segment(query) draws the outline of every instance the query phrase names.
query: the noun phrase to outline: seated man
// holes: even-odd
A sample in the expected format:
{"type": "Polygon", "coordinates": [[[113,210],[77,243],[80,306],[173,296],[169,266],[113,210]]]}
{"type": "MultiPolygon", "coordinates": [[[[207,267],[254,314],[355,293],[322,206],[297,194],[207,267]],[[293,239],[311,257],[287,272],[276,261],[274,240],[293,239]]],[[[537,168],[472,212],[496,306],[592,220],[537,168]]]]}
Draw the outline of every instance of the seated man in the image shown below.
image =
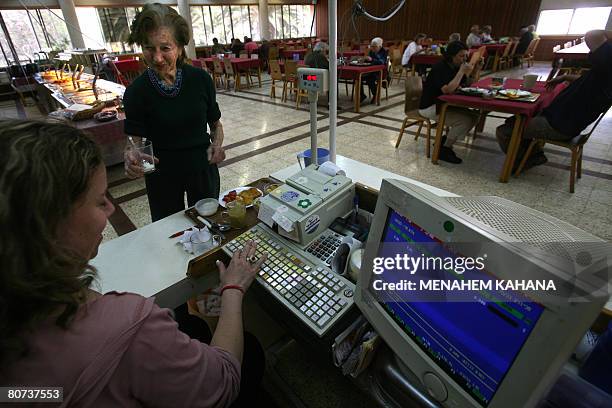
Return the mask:
{"type": "Polygon", "coordinates": [[[226,52],[226,50],[224,46],[217,41],[219,40],[215,37],[214,39],[213,37],[213,44],[211,48],[211,54],[214,55],[220,54],[226,52]]]}
{"type": "Polygon", "coordinates": [[[328,50],[329,48],[327,44],[323,42],[318,42],[313,48],[313,52],[309,53],[305,58],[305,65],[306,65],[312,68],[329,69],[329,62],[327,56],[328,50]]]}
{"type": "MultiPolygon", "coordinates": [[[[387,77],[387,58],[388,54],[387,50],[383,48],[383,38],[377,37],[371,40],[369,55],[365,59],[373,65],[385,65],[385,69],[383,71],[383,79],[387,77]]],[[[362,76],[367,84],[372,95],[372,103],[376,102],[377,92],[377,85],[376,80],[379,76],[378,73],[370,73],[362,76]]],[[[361,93],[360,97],[362,103],[367,98],[362,86],[360,88],[361,93]]]]}
{"type": "Polygon", "coordinates": [[[470,33],[467,38],[466,41],[467,46],[470,48],[474,47],[479,46],[482,44],[482,40],[479,27],[478,25],[473,25],[470,30],[470,33]]]}
{"type": "Polygon", "coordinates": [[[529,45],[534,38],[533,31],[530,31],[528,27],[522,27],[519,42],[516,47],[515,54],[517,55],[521,55],[525,53],[529,45]]]}
{"type": "MultiPolygon", "coordinates": [[[[423,116],[434,120],[438,120],[437,107],[441,103],[437,98],[444,94],[452,94],[461,86],[467,86],[473,81],[468,77],[475,67],[465,62],[469,52],[467,46],[460,41],[448,43],[444,56],[444,60],[434,65],[429,73],[425,82],[418,112],[423,116]]],[[[477,116],[466,109],[453,107],[449,107],[446,112],[445,126],[449,126],[450,130],[447,136],[443,137],[440,152],[439,159],[450,163],[458,164],[462,161],[451,148],[459,137],[464,137],[476,123],[477,116]]]]}
{"type": "Polygon", "coordinates": [[[483,25],[482,36],[482,43],[486,43],[494,41],[493,40],[491,33],[492,35],[492,27],[489,25],[485,25],[484,27],[483,25]]]}
{"type": "Polygon", "coordinates": [[[459,41],[461,41],[461,34],[456,32],[451,34],[450,34],[448,42],[459,41]]]}
{"type": "Polygon", "coordinates": [[[406,49],[403,54],[402,58],[401,63],[405,68],[409,68],[410,58],[414,55],[422,52],[423,48],[423,43],[426,38],[426,34],[420,33],[415,36],[414,41],[409,43],[406,49]]]}
{"type": "MultiPolygon", "coordinates": [[[[559,140],[569,140],[578,135],[593,122],[603,112],[609,108],[612,101],[612,46],[609,41],[612,37],[612,31],[595,30],[587,33],[585,37],[585,41],[590,50],[588,58],[592,68],[581,76],[573,75],[565,75],[557,77],[548,82],[548,86],[552,87],[564,81],[571,82],[569,86],[560,93],[542,113],[529,121],[523,133],[523,139],[519,148],[516,164],[522,158],[529,144],[531,139],[535,137],[544,136],[548,139],[559,140]]],[[[508,120],[505,124],[498,127],[496,133],[500,147],[506,153],[513,127],[513,120],[508,120]]],[[[541,149],[535,148],[526,162],[527,168],[546,163],[547,159],[541,149]]]]}

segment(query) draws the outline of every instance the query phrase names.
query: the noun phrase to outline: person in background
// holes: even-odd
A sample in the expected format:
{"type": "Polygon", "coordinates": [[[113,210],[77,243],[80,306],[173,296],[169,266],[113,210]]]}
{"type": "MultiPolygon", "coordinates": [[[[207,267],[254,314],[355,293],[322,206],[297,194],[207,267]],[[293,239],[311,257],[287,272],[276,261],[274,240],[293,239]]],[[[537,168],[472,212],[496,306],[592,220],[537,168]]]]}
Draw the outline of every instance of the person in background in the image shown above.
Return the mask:
{"type": "Polygon", "coordinates": [[[317,42],[313,48],[312,52],[306,55],[305,60],[305,65],[312,68],[329,69],[329,61],[327,57],[329,47],[326,43],[322,42],[317,42]]]}
{"type": "MultiPolygon", "coordinates": [[[[99,274],[89,261],[96,256],[108,218],[115,210],[108,198],[106,170],[100,148],[86,133],[70,125],[59,123],[8,120],[0,122],[0,190],[2,198],[0,252],[0,373],[2,386],[63,387],[63,405],[76,407],[205,406],[228,406],[238,398],[239,406],[251,406],[257,390],[250,394],[254,377],[249,377],[245,368],[249,363],[243,335],[242,306],[244,296],[266,258],[250,263],[250,257],[256,252],[256,243],[250,242],[240,251],[235,252],[228,266],[217,261],[221,288],[221,315],[209,345],[193,339],[180,330],[168,309],[163,309],[155,304],[155,299],[129,293],[110,292],[103,294],[91,289],[99,274]]],[[[139,275],[140,271],[126,270],[121,273],[139,275]]]]}
{"type": "MultiPolygon", "coordinates": [[[[385,69],[383,71],[383,78],[386,78],[387,74],[387,63],[388,51],[383,48],[383,38],[377,37],[371,40],[370,49],[368,56],[365,59],[373,65],[385,65],[385,69]]],[[[363,77],[367,84],[372,95],[371,103],[375,103],[377,95],[377,79],[380,75],[377,73],[370,73],[363,76],[363,77]]],[[[362,86],[360,88],[361,93],[360,97],[362,103],[367,98],[362,86]]]]}
{"type": "Polygon", "coordinates": [[[457,41],[461,41],[461,34],[459,33],[454,33],[450,34],[448,41],[451,42],[457,41]]]}
{"type": "Polygon", "coordinates": [[[250,38],[245,37],[245,41],[244,48],[248,53],[249,55],[258,50],[259,47],[257,43],[255,42],[250,38]]]}
{"type": "MultiPolygon", "coordinates": [[[[474,67],[466,62],[468,51],[467,46],[461,42],[452,42],[447,45],[444,55],[444,60],[433,66],[425,81],[418,112],[423,116],[433,120],[438,120],[437,109],[441,103],[437,97],[446,94],[452,94],[461,86],[469,86],[473,80],[469,77],[474,67]]],[[[449,126],[450,130],[447,136],[443,137],[440,152],[439,159],[456,165],[462,162],[452,149],[453,145],[458,138],[463,138],[476,123],[477,116],[465,108],[449,107],[446,112],[445,126],[449,126]]]]}
{"type": "Polygon", "coordinates": [[[234,57],[239,57],[240,53],[244,48],[244,45],[238,38],[234,39],[230,48],[231,52],[236,56],[234,57]]]}
{"type": "Polygon", "coordinates": [[[126,176],[133,179],[143,177],[143,167],[135,155],[132,146],[141,144],[144,138],[152,143],[157,165],[155,171],[144,176],[152,221],[156,221],[185,209],[184,197],[186,192],[189,207],[204,198],[215,198],[219,196],[220,180],[217,164],[226,159],[222,145],[224,137],[220,110],[216,100],[215,86],[209,74],[186,63],[184,48],[189,41],[189,28],[185,20],[171,7],[158,4],[146,4],[134,20],[128,42],[142,47],[144,60],[148,68],[127,87],[123,99],[126,117],[124,131],[128,138],[124,159],[126,176]]]}
{"type": "Polygon", "coordinates": [[[529,45],[534,38],[533,31],[528,28],[532,26],[526,27],[521,27],[521,34],[518,45],[517,43],[515,54],[517,55],[521,55],[525,53],[529,45]]]}
{"type": "Polygon", "coordinates": [[[535,32],[536,28],[536,26],[532,24],[527,27],[528,31],[530,31],[531,32],[534,39],[540,38],[539,37],[539,35],[535,32]]]}
{"type": "Polygon", "coordinates": [[[217,41],[219,40],[215,37],[214,39],[213,37],[213,44],[211,48],[211,51],[212,55],[217,55],[226,52],[226,50],[224,46],[217,41]]]}
{"type": "Polygon", "coordinates": [[[263,39],[258,51],[259,58],[263,60],[264,64],[263,69],[266,70],[268,69],[269,58],[270,44],[268,40],[264,39],[263,39]]]}
{"type": "Polygon", "coordinates": [[[494,41],[491,34],[492,34],[492,26],[490,25],[484,25],[482,31],[482,43],[486,43],[494,41]]]}
{"type": "Polygon", "coordinates": [[[482,44],[482,40],[479,27],[478,25],[473,25],[470,30],[470,34],[468,36],[466,40],[466,45],[470,48],[479,46],[482,44]]]}
{"type": "MultiPolygon", "coordinates": [[[[549,139],[567,141],[577,136],[603,112],[607,111],[612,103],[612,44],[608,41],[612,40],[612,31],[594,30],[586,33],[585,41],[589,49],[588,60],[592,67],[580,76],[576,75],[563,75],[550,80],[547,85],[550,89],[563,82],[569,82],[569,86],[560,92],[558,96],[540,114],[529,121],[523,133],[523,139],[518,151],[516,165],[521,161],[531,140],[535,137],[544,136],[549,139]]],[[[509,120],[496,129],[496,135],[501,148],[506,153],[515,121],[509,120]]],[[[526,163],[526,168],[546,163],[547,159],[540,147],[535,147],[526,163]]]]}
{"type": "MultiPolygon", "coordinates": [[[[424,33],[419,33],[414,37],[414,41],[411,41],[406,48],[402,57],[402,66],[407,69],[410,68],[410,58],[414,55],[423,52],[423,43],[427,37],[424,33]]],[[[425,67],[419,65],[417,69],[420,75],[425,75],[425,67]]]]}

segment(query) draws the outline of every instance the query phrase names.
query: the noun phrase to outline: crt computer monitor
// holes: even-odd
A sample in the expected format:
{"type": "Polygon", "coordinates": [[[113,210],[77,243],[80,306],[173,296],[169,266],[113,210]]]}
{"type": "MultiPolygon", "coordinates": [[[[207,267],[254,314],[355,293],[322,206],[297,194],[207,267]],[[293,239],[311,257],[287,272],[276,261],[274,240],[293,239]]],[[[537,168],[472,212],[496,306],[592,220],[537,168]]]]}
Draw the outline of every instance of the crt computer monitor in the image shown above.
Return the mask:
{"type": "Polygon", "coordinates": [[[592,323],[608,299],[608,287],[597,293],[587,284],[583,285],[584,293],[596,293],[586,301],[562,301],[549,299],[544,292],[514,293],[513,297],[517,302],[505,302],[493,298],[472,302],[391,301],[375,296],[370,283],[379,276],[372,273],[374,258],[381,255],[384,243],[411,240],[419,242],[485,242],[500,246],[495,256],[504,261],[487,263],[486,273],[501,279],[549,277],[553,274],[565,281],[569,272],[553,260],[559,258],[549,254],[559,250],[554,241],[568,243],[574,254],[590,250],[604,254],[609,248],[603,240],[547,215],[498,197],[440,197],[409,182],[385,179],[382,184],[356,290],[356,304],[400,360],[421,382],[420,386],[430,394],[431,398],[446,407],[533,407],[553,382],[579,340],[592,323]]]}

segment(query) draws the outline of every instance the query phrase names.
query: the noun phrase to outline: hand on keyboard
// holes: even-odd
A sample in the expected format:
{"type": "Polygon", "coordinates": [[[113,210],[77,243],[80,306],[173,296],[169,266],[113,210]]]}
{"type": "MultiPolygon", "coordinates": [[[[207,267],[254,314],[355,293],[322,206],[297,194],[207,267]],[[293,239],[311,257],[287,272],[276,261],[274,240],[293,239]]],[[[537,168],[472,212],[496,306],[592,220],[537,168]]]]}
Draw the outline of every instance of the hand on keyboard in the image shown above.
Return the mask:
{"type": "Polygon", "coordinates": [[[249,287],[259,271],[262,264],[267,260],[267,254],[263,254],[256,262],[251,263],[249,260],[255,257],[257,247],[256,243],[251,240],[245,244],[243,248],[235,251],[227,268],[221,261],[217,261],[217,265],[219,269],[221,287],[228,285],[238,285],[246,291],[249,287]]]}

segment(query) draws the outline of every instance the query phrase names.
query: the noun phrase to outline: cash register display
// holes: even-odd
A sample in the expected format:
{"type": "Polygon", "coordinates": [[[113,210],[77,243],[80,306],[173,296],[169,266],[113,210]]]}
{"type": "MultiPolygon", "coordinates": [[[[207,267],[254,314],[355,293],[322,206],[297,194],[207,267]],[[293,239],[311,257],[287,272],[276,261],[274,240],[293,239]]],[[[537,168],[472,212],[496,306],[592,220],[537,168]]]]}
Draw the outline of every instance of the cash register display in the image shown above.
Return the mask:
{"type": "MultiPolygon", "coordinates": [[[[543,305],[528,300],[519,303],[501,302],[491,302],[487,293],[482,293],[483,297],[474,302],[380,302],[383,308],[406,334],[412,338],[424,352],[458,384],[483,406],[488,405],[542,313],[544,309],[543,305]]],[[[410,220],[390,209],[381,241],[386,242],[442,242],[410,220]]],[[[515,294],[520,299],[525,297],[520,294],[515,294]]],[[[449,273],[448,278],[458,275],[449,273]]]]}

